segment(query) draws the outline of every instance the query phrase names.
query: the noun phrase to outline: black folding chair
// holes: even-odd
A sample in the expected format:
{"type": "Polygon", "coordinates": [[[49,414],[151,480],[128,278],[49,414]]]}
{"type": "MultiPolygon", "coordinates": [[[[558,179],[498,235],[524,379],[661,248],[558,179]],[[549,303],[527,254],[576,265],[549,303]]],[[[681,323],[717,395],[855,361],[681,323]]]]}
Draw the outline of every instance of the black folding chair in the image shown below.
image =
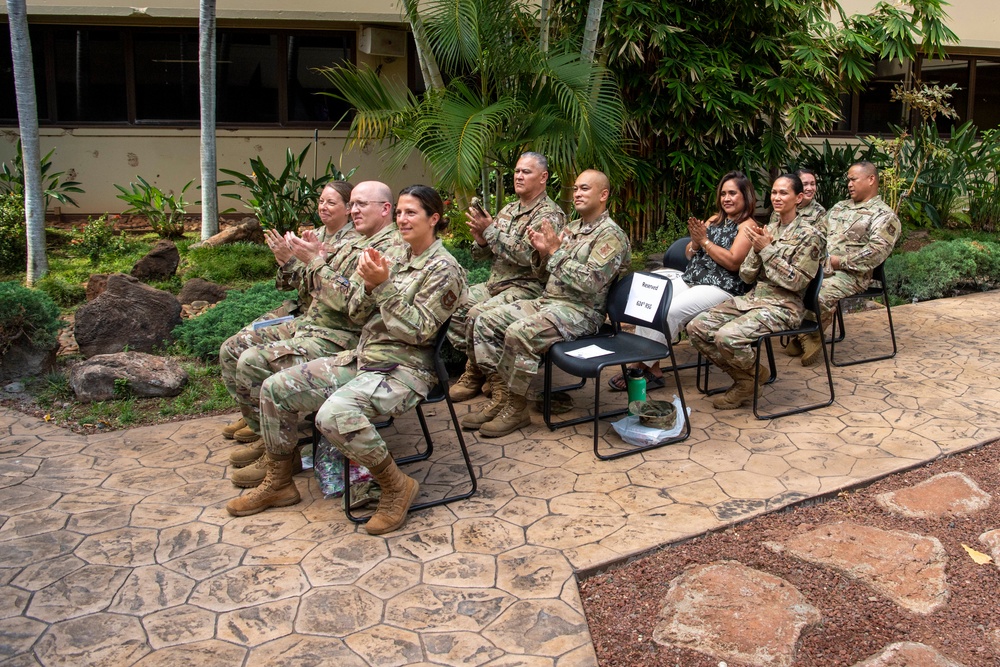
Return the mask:
{"type": "Polygon", "coordinates": [[[762,420],[796,414],[831,405],[834,399],[834,390],[830,365],[830,361],[825,344],[821,343],[824,362],[830,393],[829,399],[825,401],[775,413],[761,414],[758,409],[758,401],[760,393],[757,383],[759,379],[761,347],[766,347],[772,366],[772,380],[774,377],[772,339],[778,337],[787,337],[817,333],[822,333],[819,323],[819,291],[823,276],[823,269],[821,265],[816,275],[807,286],[803,299],[806,310],[811,311],[816,317],[816,321],[804,319],[799,328],[773,332],[764,334],[754,341],[753,345],[755,349],[753,411],[755,416],[762,420]]]}
{"type": "Polygon", "coordinates": [[[545,358],[545,377],[543,395],[543,415],[547,426],[552,430],[563,427],[593,421],[594,447],[595,456],[602,460],[614,459],[685,440],[689,437],[691,429],[677,366],[673,362],[672,336],[667,327],[666,318],[672,293],[670,280],[663,276],[645,272],[635,272],[620,279],[610,288],[607,300],[607,312],[612,328],[611,333],[588,336],[576,340],[556,343],[549,350],[545,358]],[[683,428],[681,434],[656,445],[637,446],[605,455],[599,452],[599,423],[601,419],[622,415],[627,412],[627,407],[601,413],[600,408],[601,374],[606,367],[620,367],[623,374],[627,374],[627,364],[658,360],[669,357],[678,395],[682,408],[683,428]],[[553,365],[576,377],[595,379],[595,393],[593,414],[588,416],[552,422],[551,403],[553,365]],[[650,305],[648,319],[635,315],[629,307],[629,299],[632,286],[637,279],[659,287],[660,303],[650,305]],[[622,331],[621,324],[629,324],[654,328],[665,333],[667,343],[663,344],[640,336],[622,331]],[[584,359],[570,354],[594,344],[609,353],[584,359]]]}
{"type": "Polygon", "coordinates": [[[892,358],[897,354],[897,345],[892,318],[883,262],[872,271],[872,282],[867,289],[860,293],[843,298],[838,301],[831,332],[830,347],[830,356],[832,364],[839,367],[849,366],[892,358]],[[892,353],[845,362],[837,362],[835,356],[835,344],[841,342],[845,339],[846,333],[843,315],[843,301],[857,299],[871,299],[881,297],[886,311],[892,345],[892,353]]]}
{"type": "MultiPolygon", "coordinates": [[[[423,451],[418,450],[415,454],[394,459],[398,465],[428,460],[434,452],[434,443],[422,410],[425,405],[443,402],[447,405],[450,417],[469,478],[470,486],[467,491],[413,504],[409,511],[414,511],[437,506],[471,497],[477,489],[477,481],[466,444],[455,410],[448,394],[449,376],[440,352],[450,323],[450,318],[442,326],[436,335],[434,350],[434,369],[438,380],[428,396],[415,407],[426,446],[423,451]]],[[[345,459],[344,472],[344,505],[347,518],[356,523],[366,523],[370,516],[355,516],[351,509],[351,497],[350,466],[345,459]]],[[[378,426],[388,426],[392,421],[383,421],[378,426]]]]}

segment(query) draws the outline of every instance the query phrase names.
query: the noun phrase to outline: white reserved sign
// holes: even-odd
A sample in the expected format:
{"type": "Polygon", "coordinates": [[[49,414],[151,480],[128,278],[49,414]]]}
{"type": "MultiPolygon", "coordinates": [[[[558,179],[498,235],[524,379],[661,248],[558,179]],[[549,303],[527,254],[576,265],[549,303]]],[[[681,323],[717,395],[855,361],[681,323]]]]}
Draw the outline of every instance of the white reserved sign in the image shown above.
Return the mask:
{"type": "Polygon", "coordinates": [[[628,303],[625,310],[626,315],[647,322],[652,322],[660,306],[668,281],[639,275],[633,278],[628,299],[628,303]]]}

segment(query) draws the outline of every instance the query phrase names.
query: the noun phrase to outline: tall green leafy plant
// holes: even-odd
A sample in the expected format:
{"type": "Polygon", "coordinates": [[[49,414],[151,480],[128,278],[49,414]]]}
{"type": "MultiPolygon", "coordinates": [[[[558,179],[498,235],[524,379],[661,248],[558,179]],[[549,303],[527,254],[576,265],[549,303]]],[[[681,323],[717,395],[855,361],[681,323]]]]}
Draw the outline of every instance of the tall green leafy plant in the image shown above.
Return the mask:
{"type": "MultiPolygon", "coordinates": [[[[77,207],[79,206],[70,194],[84,193],[79,182],[65,178],[66,171],[53,172],[52,158],[56,149],[52,149],[40,159],[40,169],[45,207],[48,208],[52,200],[77,207]]],[[[24,169],[21,143],[18,139],[15,155],[9,163],[0,163],[0,193],[11,193],[24,198],[24,169]]]]}
{"type": "Polygon", "coordinates": [[[848,198],[846,174],[851,165],[860,160],[870,160],[874,151],[871,147],[855,144],[849,144],[841,146],[833,146],[827,139],[820,145],[807,144],[788,166],[789,172],[801,168],[808,168],[816,172],[817,180],[817,200],[828,208],[838,202],[848,198]]]}
{"type": "Polygon", "coordinates": [[[549,158],[550,171],[569,184],[583,167],[598,167],[616,179],[631,170],[623,133],[624,109],[615,80],[600,66],[583,59],[573,43],[565,41],[543,50],[536,39],[537,14],[518,0],[430,0],[417,11],[414,5],[409,8],[411,23],[416,17],[426,31],[430,60],[441,69],[442,81],[420,96],[384,81],[376,71],[347,64],[321,70],[338,91],[334,94],[350,103],[355,110],[347,142],[355,147],[381,143],[389,170],[400,168],[416,149],[432,168],[438,186],[458,194],[463,201],[476,190],[487,191],[490,170],[511,171],[521,151],[538,150],[549,158]]]}
{"type": "MultiPolygon", "coordinates": [[[[245,192],[224,192],[222,196],[237,200],[252,210],[265,229],[273,229],[282,234],[288,231],[297,232],[302,223],[320,224],[316,208],[320,191],[330,180],[347,180],[355,171],[344,175],[329,161],[323,173],[312,179],[302,173],[304,160],[310,148],[309,144],[297,155],[290,148],[286,150],[285,166],[277,175],[266,166],[260,156],[250,159],[251,173],[246,173],[230,169],[218,170],[236,179],[219,181],[219,187],[240,186],[245,192]]],[[[227,209],[224,213],[232,212],[236,209],[227,209]]]]}
{"type": "Polygon", "coordinates": [[[183,236],[184,215],[189,204],[184,198],[184,193],[194,184],[193,179],[185,184],[178,193],[166,192],[137,175],[137,183],[129,182],[129,189],[115,183],[116,188],[121,192],[117,198],[129,204],[129,208],[122,212],[129,214],[135,213],[145,216],[154,232],[162,238],[178,238],[183,236]]]}

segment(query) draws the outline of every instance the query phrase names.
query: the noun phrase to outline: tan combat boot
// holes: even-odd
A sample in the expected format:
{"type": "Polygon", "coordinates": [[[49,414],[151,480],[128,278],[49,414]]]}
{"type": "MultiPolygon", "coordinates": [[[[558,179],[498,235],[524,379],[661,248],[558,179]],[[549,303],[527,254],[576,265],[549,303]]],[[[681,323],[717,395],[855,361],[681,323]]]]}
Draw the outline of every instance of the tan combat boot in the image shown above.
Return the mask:
{"type": "Polygon", "coordinates": [[[292,472],[297,454],[293,453],[285,455],[267,454],[267,471],[264,480],[253,490],[229,502],[226,507],[227,511],[233,516],[245,516],[257,513],[271,507],[282,507],[292,505],[300,502],[300,496],[292,476],[292,472]]]}
{"type": "MultiPolygon", "coordinates": [[[[259,440],[254,443],[247,446],[237,448],[230,453],[229,458],[230,465],[236,468],[242,468],[246,466],[250,466],[265,456],[265,448],[262,440],[259,440]]],[[[263,478],[263,472],[260,477],[263,478]]]]}
{"type": "Polygon", "coordinates": [[[397,530],[405,523],[408,512],[419,491],[419,485],[417,481],[401,472],[389,454],[383,461],[369,470],[381,488],[381,497],[375,513],[364,526],[370,535],[379,535],[397,530]]]}
{"type": "Polygon", "coordinates": [[[235,432],[233,437],[238,442],[244,443],[246,444],[254,442],[260,439],[260,435],[249,427],[243,427],[235,432]]]}
{"type": "MultiPolygon", "coordinates": [[[[232,485],[242,488],[252,488],[257,486],[265,479],[268,468],[268,458],[262,442],[260,447],[261,455],[251,464],[233,471],[231,478],[232,485]]],[[[300,448],[296,446],[293,461],[292,475],[297,474],[303,470],[301,461],[300,448]]]]}
{"type": "Polygon", "coordinates": [[[803,354],[801,358],[801,362],[802,366],[810,366],[817,362],[822,353],[822,348],[823,344],[821,334],[817,333],[800,336],[803,349],[803,354]]]}
{"type": "Polygon", "coordinates": [[[783,349],[786,355],[793,357],[797,357],[802,355],[804,351],[798,337],[793,335],[783,349]]]}
{"type": "Polygon", "coordinates": [[[236,432],[241,429],[246,428],[247,424],[244,418],[240,417],[239,419],[226,425],[221,431],[222,434],[225,439],[233,439],[236,432]]]}
{"type": "MultiPolygon", "coordinates": [[[[736,409],[748,402],[753,400],[755,390],[753,375],[748,371],[733,367],[723,369],[733,378],[734,384],[726,393],[713,399],[713,405],[716,409],[723,410],[736,409]]],[[[769,378],[769,370],[761,364],[759,369],[758,386],[763,386],[769,378]]]]}
{"type": "Polygon", "coordinates": [[[470,360],[468,360],[463,374],[449,390],[449,397],[454,402],[461,402],[472,399],[479,394],[486,380],[485,375],[477,365],[470,360]]]}
{"type": "Polygon", "coordinates": [[[508,392],[507,400],[503,408],[495,418],[481,426],[479,432],[483,437],[502,437],[531,424],[530,416],[526,397],[508,392]]]}
{"type": "Polygon", "coordinates": [[[508,391],[505,383],[499,374],[492,374],[489,379],[492,389],[491,399],[478,411],[465,416],[461,420],[461,425],[463,429],[470,430],[477,430],[484,424],[494,419],[504,407],[508,391]]]}

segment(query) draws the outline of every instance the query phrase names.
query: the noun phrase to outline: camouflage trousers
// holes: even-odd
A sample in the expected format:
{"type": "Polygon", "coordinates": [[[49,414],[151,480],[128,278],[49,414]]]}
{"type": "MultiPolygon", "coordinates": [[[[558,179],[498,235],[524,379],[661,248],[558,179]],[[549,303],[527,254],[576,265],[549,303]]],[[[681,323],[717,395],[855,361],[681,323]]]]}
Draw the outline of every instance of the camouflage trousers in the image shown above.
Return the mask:
{"type": "Polygon", "coordinates": [[[299,415],[316,412],[315,425],[331,443],[349,459],[367,468],[373,468],[389,454],[385,443],[370,420],[379,415],[398,416],[415,407],[424,396],[392,373],[359,371],[356,364],[336,365],[333,357],[314,360],[277,373],[265,381],[261,390],[261,432],[267,451],[279,455],[292,453],[297,443],[299,415]]]}
{"type": "Polygon", "coordinates": [[[249,429],[260,432],[260,392],[263,382],[275,373],[311,360],[335,355],[345,349],[356,347],[358,340],[357,335],[350,332],[337,332],[316,327],[302,327],[293,321],[254,330],[250,327],[245,328],[225,342],[220,350],[220,363],[222,367],[222,379],[227,389],[236,402],[249,429]],[[236,363],[231,362],[235,355],[236,363]]]}
{"type": "Polygon", "coordinates": [[[755,355],[752,345],[762,334],[798,327],[800,318],[791,310],[775,305],[756,308],[742,312],[733,301],[726,301],[695,317],[686,327],[691,344],[721,369],[731,368],[753,372],[755,355]]]}
{"type": "Polygon", "coordinates": [[[538,372],[542,356],[554,343],[571,340],[597,332],[604,314],[582,311],[565,302],[536,299],[511,303],[482,312],[476,319],[474,330],[473,360],[487,372],[500,374],[513,394],[525,396],[532,380],[538,372]]]}
{"type": "Polygon", "coordinates": [[[819,304],[822,326],[824,331],[831,325],[839,299],[857,294],[865,290],[872,281],[857,273],[839,270],[830,274],[826,274],[821,285],[819,295],[819,304]]]}
{"type": "Polygon", "coordinates": [[[492,297],[485,283],[470,286],[466,301],[453,313],[448,333],[448,339],[456,350],[468,352],[469,343],[473,340],[475,320],[484,311],[520,300],[536,299],[539,295],[539,290],[526,288],[522,286],[512,286],[492,297]]]}

